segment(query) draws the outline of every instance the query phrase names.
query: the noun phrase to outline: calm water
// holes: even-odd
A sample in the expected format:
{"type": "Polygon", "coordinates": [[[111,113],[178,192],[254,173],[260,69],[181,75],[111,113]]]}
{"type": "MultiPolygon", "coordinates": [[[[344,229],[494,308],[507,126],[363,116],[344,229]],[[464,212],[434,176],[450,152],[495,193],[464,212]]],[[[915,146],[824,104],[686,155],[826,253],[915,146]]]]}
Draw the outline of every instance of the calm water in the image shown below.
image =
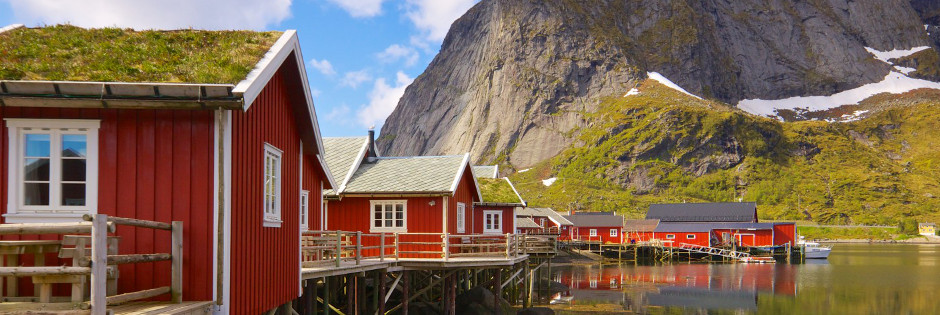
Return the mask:
{"type": "Polygon", "coordinates": [[[798,314],[940,314],[940,246],[928,245],[894,245],[840,244],[835,246],[829,260],[811,261],[805,264],[679,264],[648,266],[620,265],[593,265],[553,266],[552,277],[570,288],[559,301],[568,300],[574,309],[593,309],[606,304],[608,309],[627,310],[642,313],[719,313],[798,314]]]}

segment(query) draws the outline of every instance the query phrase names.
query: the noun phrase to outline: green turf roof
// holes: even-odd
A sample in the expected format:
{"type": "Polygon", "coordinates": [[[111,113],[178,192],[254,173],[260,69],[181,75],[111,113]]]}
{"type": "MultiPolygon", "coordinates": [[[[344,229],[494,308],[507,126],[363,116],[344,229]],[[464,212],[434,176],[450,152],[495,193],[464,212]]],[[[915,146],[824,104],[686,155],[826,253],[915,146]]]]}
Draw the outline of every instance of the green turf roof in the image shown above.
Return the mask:
{"type": "Polygon", "coordinates": [[[86,29],[68,25],[57,25],[38,28],[20,28],[0,33],[0,80],[51,80],[74,81],[201,83],[236,84],[243,80],[281,35],[281,32],[179,30],[169,31],[138,31],[116,28],[86,29]]]}
{"type": "Polygon", "coordinates": [[[478,177],[477,179],[478,185],[482,195],[483,202],[488,203],[516,203],[521,204],[522,202],[512,187],[506,179],[502,178],[482,178],[478,177]]]}

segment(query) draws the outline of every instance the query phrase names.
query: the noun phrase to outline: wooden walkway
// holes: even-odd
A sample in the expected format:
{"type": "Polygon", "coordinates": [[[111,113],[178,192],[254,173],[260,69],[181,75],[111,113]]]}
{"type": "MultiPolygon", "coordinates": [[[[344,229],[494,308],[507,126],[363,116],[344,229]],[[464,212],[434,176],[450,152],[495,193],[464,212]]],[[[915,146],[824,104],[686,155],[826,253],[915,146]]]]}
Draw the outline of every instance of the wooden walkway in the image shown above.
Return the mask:
{"type": "Polygon", "coordinates": [[[358,264],[355,260],[342,261],[338,267],[331,262],[323,265],[302,268],[302,276],[304,280],[309,279],[348,274],[383,269],[394,271],[424,269],[480,268],[512,266],[528,259],[528,255],[519,255],[514,257],[466,257],[442,259],[438,258],[418,258],[386,259],[382,261],[377,258],[362,259],[358,264]]]}
{"type": "MultiPolygon", "coordinates": [[[[116,314],[152,315],[163,314],[196,315],[211,314],[211,308],[212,302],[206,301],[198,301],[194,302],[184,302],[180,303],[164,302],[133,302],[121,305],[109,306],[108,310],[116,314]]],[[[5,314],[20,314],[24,315],[29,314],[90,314],[90,310],[82,310],[77,308],[75,303],[64,302],[60,303],[7,302],[0,304],[0,313],[5,314]]]]}

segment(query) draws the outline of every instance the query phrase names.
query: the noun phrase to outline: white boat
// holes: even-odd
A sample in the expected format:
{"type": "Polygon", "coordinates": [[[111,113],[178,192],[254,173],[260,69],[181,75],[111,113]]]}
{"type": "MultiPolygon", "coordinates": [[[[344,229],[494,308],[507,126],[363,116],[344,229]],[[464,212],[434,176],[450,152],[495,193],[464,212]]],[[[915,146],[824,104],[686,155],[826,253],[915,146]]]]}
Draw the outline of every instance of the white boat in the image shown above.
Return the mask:
{"type": "Polygon", "coordinates": [[[804,259],[827,259],[832,250],[832,248],[828,246],[823,246],[816,242],[808,242],[804,240],[802,236],[800,236],[800,239],[797,244],[804,247],[804,259]]]}

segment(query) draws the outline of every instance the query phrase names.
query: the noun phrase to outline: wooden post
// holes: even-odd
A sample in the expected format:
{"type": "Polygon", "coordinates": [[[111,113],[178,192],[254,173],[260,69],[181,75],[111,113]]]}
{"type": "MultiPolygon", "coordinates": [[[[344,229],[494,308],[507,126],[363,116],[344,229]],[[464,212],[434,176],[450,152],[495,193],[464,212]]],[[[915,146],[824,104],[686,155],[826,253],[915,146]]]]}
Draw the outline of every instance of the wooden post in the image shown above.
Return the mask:
{"type": "Polygon", "coordinates": [[[400,257],[399,246],[399,234],[396,232],[394,235],[394,245],[395,257],[396,261],[398,261],[400,257]]]}
{"type": "Polygon", "coordinates": [[[172,257],[171,262],[171,301],[175,303],[182,303],[183,299],[183,272],[182,268],[183,264],[183,221],[173,221],[171,224],[172,228],[171,233],[171,253],[172,257]]]}
{"type": "Polygon", "coordinates": [[[336,267],[340,267],[341,263],[342,243],[342,233],[338,231],[336,232],[336,236],[337,234],[336,241],[335,263],[336,267]]]}
{"type": "Polygon", "coordinates": [[[384,256],[386,255],[385,244],[385,233],[380,233],[380,256],[379,254],[380,261],[384,262],[384,256]]]}
{"type": "Polygon", "coordinates": [[[108,216],[103,214],[96,214],[92,222],[91,234],[92,244],[91,287],[90,296],[91,314],[96,315],[103,315],[107,313],[107,284],[107,256],[108,216]]]}
{"type": "Polygon", "coordinates": [[[510,235],[508,232],[506,235],[506,257],[508,258],[510,257],[511,249],[511,244],[510,235]]]}
{"type": "MultiPolygon", "coordinates": [[[[403,296],[401,304],[402,308],[402,315],[408,315],[409,307],[408,302],[410,298],[409,292],[410,288],[410,272],[406,271],[401,271],[402,283],[402,296],[403,296]]],[[[396,241],[397,239],[397,232],[396,234],[396,241]]],[[[397,247],[397,241],[396,244],[397,247]]]]}
{"type": "Polygon", "coordinates": [[[456,315],[456,296],[457,278],[456,274],[451,274],[449,278],[448,285],[447,308],[447,312],[452,315],[456,315]]]}
{"type": "Polygon", "coordinates": [[[355,292],[354,283],[355,275],[347,275],[343,278],[345,278],[346,284],[347,306],[346,313],[349,314],[355,314],[355,292]]]}
{"type": "Polygon", "coordinates": [[[377,306],[378,314],[385,314],[385,307],[386,309],[385,301],[385,297],[387,293],[386,282],[385,278],[388,272],[385,268],[378,271],[378,286],[379,290],[378,299],[378,304],[377,306]]]}
{"type": "Polygon", "coordinates": [[[306,296],[308,308],[308,312],[305,314],[311,314],[315,315],[318,313],[318,309],[317,298],[319,294],[317,281],[315,279],[311,279],[306,282],[309,288],[309,292],[308,296],[306,296]]]}
{"type": "Polygon", "coordinates": [[[362,245],[361,240],[361,231],[357,231],[356,234],[356,238],[355,251],[356,255],[355,260],[358,266],[361,262],[361,249],[362,245]]]}
{"type": "Polygon", "coordinates": [[[496,285],[496,292],[494,292],[497,299],[496,301],[497,303],[502,296],[503,287],[502,282],[502,268],[497,268],[495,276],[496,282],[495,287],[496,285]]]}
{"type": "Polygon", "coordinates": [[[323,314],[325,315],[329,315],[330,311],[330,306],[329,308],[330,300],[330,293],[331,289],[330,284],[330,280],[329,282],[330,277],[324,277],[324,283],[323,306],[323,314]]]}
{"type": "Polygon", "coordinates": [[[442,235],[443,239],[443,257],[446,262],[449,258],[449,237],[447,232],[442,235]]]}
{"type": "Polygon", "coordinates": [[[533,278],[534,272],[529,265],[527,261],[525,264],[525,272],[527,276],[527,280],[526,284],[525,295],[524,307],[531,307],[532,299],[533,287],[534,289],[533,282],[533,278]]]}

